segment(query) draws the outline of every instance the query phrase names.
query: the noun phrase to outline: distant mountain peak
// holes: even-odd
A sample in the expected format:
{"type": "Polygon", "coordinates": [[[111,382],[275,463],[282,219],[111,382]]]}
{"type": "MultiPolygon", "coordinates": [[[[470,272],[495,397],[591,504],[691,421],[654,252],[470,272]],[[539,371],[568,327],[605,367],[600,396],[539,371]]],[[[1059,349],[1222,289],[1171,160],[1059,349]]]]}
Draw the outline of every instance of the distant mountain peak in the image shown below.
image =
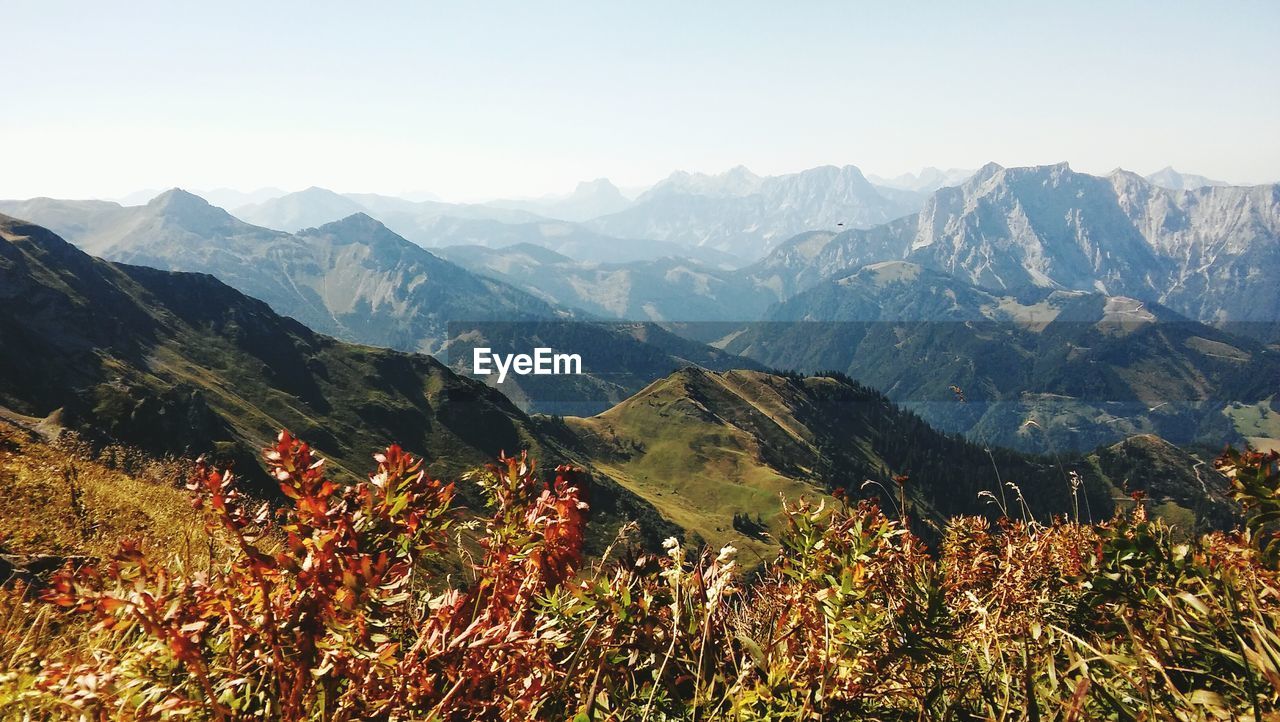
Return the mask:
{"type": "Polygon", "coordinates": [[[237,220],[224,210],[213,205],[201,197],[179,188],[174,188],[160,194],[147,203],[145,208],[155,216],[185,227],[220,225],[237,220]]]}
{"type": "Polygon", "coordinates": [[[301,191],[299,191],[291,195],[299,197],[320,198],[340,198],[345,199],[344,195],[323,187],[313,185],[301,191]]]}
{"type": "Polygon", "coordinates": [[[976,171],[971,178],[971,182],[976,182],[980,183],[985,182],[1005,172],[1006,168],[998,163],[994,162],[988,162],[976,171]]]}
{"type": "Polygon", "coordinates": [[[648,191],[642,197],[671,192],[714,197],[728,197],[749,195],[759,190],[761,184],[765,179],[757,175],[744,165],[738,165],[717,174],[693,173],[681,170],[675,171],[648,191]]]}
{"type": "Polygon", "coordinates": [[[197,195],[178,187],[175,187],[161,193],[150,200],[146,205],[157,208],[163,208],[183,206],[202,207],[210,205],[206,200],[197,195]]]}
{"type": "Polygon", "coordinates": [[[597,179],[579,181],[575,187],[575,192],[579,191],[605,187],[612,187],[613,185],[608,178],[602,177],[597,179]]]}
{"type": "Polygon", "coordinates": [[[803,176],[807,175],[828,176],[832,176],[848,178],[853,178],[865,181],[865,176],[857,166],[851,165],[838,166],[829,164],[808,169],[801,171],[798,175],[803,176]]]}
{"type": "Polygon", "coordinates": [[[361,211],[352,214],[345,217],[319,226],[316,230],[329,231],[347,229],[385,229],[385,225],[365,212],[361,211]]]}
{"type": "Polygon", "coordinates": [[[589,181],[580,181],[571,195],[570,199],[581,199],[601,196],[614,197],[625,200],[620,190],[607,178],[599,178],[589,181]]]}
{"type": "Polygon", "coordinates": [[[1209,186],[1225,186],[1230,184],[1223,181],[1214,180],[1201,175],[1180,173],[1171,166],[1167,166],[1147,176],[1146,180],[1155,185],[1172,190],[1189,190],[1209,186]]]}
{"type": "Polygon", "coordinates": [[[350,243],[377,244],[389,247],[410,247],[416,252],[426,253],[426,251],[395,233],[378,220],[363,212],[356,212],[341,219],[327,223],[315,228],[298,231],[298,236],[330,236],[343,242],[350,243]]]}
{"type": "Polygon", "coordinates": [[[1143,188],[1155,185],[1149,179],[1131,171],[1121,168],[1116,168],[1106,176],[1118,188],[1143,188]]]}
{"type": "Polygon", "coordinates": [[[331,221],[344,218],[354,213],[366,210],[365,206],[351,198],[322,187],[311,187],[257,204],[236,209],[236,215],[253,224],[288,232],[320,226],[331,221]]]}

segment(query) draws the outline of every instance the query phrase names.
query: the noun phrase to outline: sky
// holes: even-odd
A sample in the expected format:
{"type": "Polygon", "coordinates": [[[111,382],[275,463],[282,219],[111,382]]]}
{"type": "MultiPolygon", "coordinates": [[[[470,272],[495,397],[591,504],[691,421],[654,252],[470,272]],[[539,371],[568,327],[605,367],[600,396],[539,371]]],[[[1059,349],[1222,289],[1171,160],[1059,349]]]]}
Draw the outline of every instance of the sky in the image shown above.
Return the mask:
{"type": "Polygon", "coordinates": [[[1241,184],[1280,181],[1280,2],[828,2],[373,2],[84,2],[0,0],[5,34],[0,79],[0,197],[117,197],[150,188],[303,188],[317,184],[340,192],[431,193],[452,201],[567,193],[580,180],[607,177],[623,188],[648,185],[676,170],[716,172],[741,164],[762,175],[792,172],[822,164],[854,164],[868,174],[895,175],[928,166],[975,168],[991,160],[1007,166],[1068,162],[1078,171],[1105,173],[1119,166],[1145,174],[1167,166],[1241,184]]]}

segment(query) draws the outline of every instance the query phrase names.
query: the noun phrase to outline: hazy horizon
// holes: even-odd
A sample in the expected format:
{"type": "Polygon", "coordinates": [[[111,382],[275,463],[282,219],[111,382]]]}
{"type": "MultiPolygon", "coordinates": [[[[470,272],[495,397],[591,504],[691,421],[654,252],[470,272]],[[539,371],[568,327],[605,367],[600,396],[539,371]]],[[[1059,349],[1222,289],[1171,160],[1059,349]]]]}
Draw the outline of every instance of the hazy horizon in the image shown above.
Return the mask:
{"type": "Polygon", "coordinates": [[[567,194],[577,182],[605,177],[625,190],[648,186],[676,170],[714,174],[741,164],[761,175],[779,175],[821,165],[854,165],[869,175],[891,177],[928,167],[973,169],[992,161],[1011,167],[1068,162],[1078,171],[1103,174],[1120,167],[1145,175],[1165,167],[1240,184],[1280,181],[1280,43],[1280,3],[1239,2],[1224,8],[1192,3],[1023,8],[1019,5],[863,7],[831,2],[784,7],[763,3],[621,6],[573,3],[542,7],[503,3],[431,7],[397,3],[378,7],[227,3],[198,11],[149,2],[119,7],[4,2],[12,33],[7,113],[0,117],[1,197],[120,198],[147,189],[326,189],[396,195],[429,193],[452,202],[567,194]]]}
{"type": "MultiPolygon", "coordinates": [[[[450,198],[427,190],[373,191],[357,188],[332,188],[313,184],[304,187],[282,188],[275,186],[262,186],[202,188],[179,184],[164,187],[142,188],[121,195],[67,196],[16,196],[3,198],[7,200],[19,200],[38,197],[47,197],[72,200],[105,200],[127,205],[141,205],[170,190],[178,189],[203,197],[214,205],[219,205],[209,194],[225,193],[248,194],[271,191],[270,197],[274,198],[316,188],[320,188],[340,194],[359,194],[370,193],[416,201],[427,200],[454,203],[480,204],[499,201],[533,201],[565,198],[572,194],[578,183],[588,183],[599,180],[614,181],[605,175],[598,178],[585,178],[568,187],[537,195],[485,196],[462,198],[450,198]]],[[[741,166],[755,173],[748,165],[739,165],[710,171],[675,168],[672,172],[643,185],[624,186],[614,183],[624,195],[632,199],[677,171],[714,176],[741,166]]],[[[956,170],[977,171],[983,164],[972,168],[960,169],[928,166],[895,174],[873,173],[855,163],[847,163],[858,168],[868,178],[890,179],[906,174],[918,175],[927,170],[951,171],[956,170]]],[[[1143,171],[1118,167],[1105,171],[1083,170],[1068,161],[1064,161],[1075,171],[1103,176],[1117,170],[1133,172],[1145,177],[1172,165],[1143,171]]],[[[1280,173],[1277,178],[1253,183],[1237,182],[1230,178],[1211,178],[1233,185],[1267,185],[1280,182],[1280,173]]],[[[1173,167],[1178,173],[1186,175],[1206,175],[1189,169],[1173,167]]],[[[787,175],[811,169],[804,168],[760,175],[787,175]]],[[[998,164],[1007,167],[1015,167],[1008,164],[998,164]]]]}

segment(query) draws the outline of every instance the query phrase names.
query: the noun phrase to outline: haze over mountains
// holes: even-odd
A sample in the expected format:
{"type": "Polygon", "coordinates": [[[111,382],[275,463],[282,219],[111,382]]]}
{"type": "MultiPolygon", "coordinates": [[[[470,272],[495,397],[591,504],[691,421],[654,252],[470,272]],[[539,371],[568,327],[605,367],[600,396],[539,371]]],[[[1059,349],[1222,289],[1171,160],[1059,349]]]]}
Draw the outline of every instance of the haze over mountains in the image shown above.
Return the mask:
{"type": "Polygon", "coordinates": [[[516,222],[537,219],[534,214],[475,204],[452,204],[434,201],[411,201],[400,198],[375,194],[340,194],[318,187],[311,187],[304,190],[287,194],[256,204],[234,208],[236,216],[257,225],[290,232],[321,225],[361,212],[376,214],[384,218],[388,224],[408,229],[443,215],[460,218],[478,218],[516,222]]]}
{"type": "Polygon", "coordinates": [[[938,168],[928,167],[916,173],[909,172],[893,177],[883,177],[872,175],[867,176],[868,180],[877,186],[920,193],[930,193],[944,187],[959,185],[972,176],[975,171],[971,169],[962,169],[952,168],[943,170],[938,168]]]}
{"type": "Polygon", "coordinates": [[[620,211],[629,206],[632,202],[615,185],[606,178],[601,178],[591,181],[581,181],[569,196],[554,196],[536,199],[489,201],[487,205],[502,208],[527,211],[544,217],[574,222],[581,222],[620,211]]]}
{"type": "MultiPolygon", "coordinates": [[[[235,208],[263,202],[286,195],[288,191],[275,187],[265,187],[250,191],[244,191],[228,188],[217,188],[205,190],[197,189],[191,192],[204,198],[212,204],[224,208],[235,208]]],[[[117,198],[106,200],[113,200],[124,206],[144,205],[165,191],[158,189],[145,189],[117,198]]]]}

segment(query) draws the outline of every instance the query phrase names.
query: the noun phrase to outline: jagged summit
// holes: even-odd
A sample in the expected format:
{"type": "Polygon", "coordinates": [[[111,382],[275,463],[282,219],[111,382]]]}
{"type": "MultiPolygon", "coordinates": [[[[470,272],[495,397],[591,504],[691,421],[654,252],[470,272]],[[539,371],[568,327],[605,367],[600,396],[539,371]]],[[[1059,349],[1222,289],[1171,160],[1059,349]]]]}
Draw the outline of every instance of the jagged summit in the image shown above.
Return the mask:
{"type": "Polygon", "coordinates": [[[745,196],[758,191],[764,179],[753,172],[744,165],[738,165],[720,173],[712,174],[679,170],[675,171],[641,196],[639,200],[675,193],[682,193],[719,198],[745,196]]]}

